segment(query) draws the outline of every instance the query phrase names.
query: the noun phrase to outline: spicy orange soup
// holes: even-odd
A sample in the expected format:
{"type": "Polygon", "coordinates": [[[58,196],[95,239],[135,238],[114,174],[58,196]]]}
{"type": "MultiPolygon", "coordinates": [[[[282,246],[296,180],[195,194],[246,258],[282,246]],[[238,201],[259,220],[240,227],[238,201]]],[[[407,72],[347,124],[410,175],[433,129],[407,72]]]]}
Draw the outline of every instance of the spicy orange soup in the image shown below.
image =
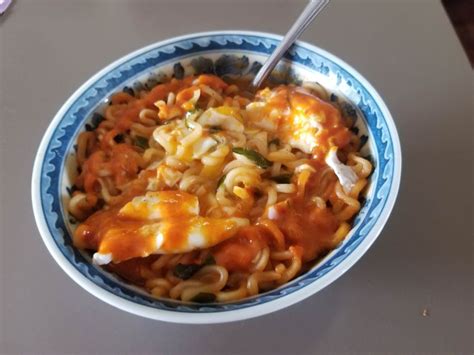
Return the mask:
{"type": "Polygon", "coordinates": [[[199,302],[221,302],[242,299],[279,286],[294,278],[304,268],[338,245],[349,232],[353,218],[360,208],[359,199],[372,169],[370,162],[360,156],[360,138],[351,131],[351,121],[342,115],[338,107],[322,99],[319,93],[308,88],[289,85],[263,89],[251,96],[213,74],[187,77],[158,85],[148,92],[121,92],[113,95],[100,123],[94,129],[80,133],[77,143],[77,160],[80,172],[75,181],[76,190],[69,203],[69,211],[80,223],[74,234],[74,246],[93,251],[93,262],[148,290],[153,296],[199,302]]]}

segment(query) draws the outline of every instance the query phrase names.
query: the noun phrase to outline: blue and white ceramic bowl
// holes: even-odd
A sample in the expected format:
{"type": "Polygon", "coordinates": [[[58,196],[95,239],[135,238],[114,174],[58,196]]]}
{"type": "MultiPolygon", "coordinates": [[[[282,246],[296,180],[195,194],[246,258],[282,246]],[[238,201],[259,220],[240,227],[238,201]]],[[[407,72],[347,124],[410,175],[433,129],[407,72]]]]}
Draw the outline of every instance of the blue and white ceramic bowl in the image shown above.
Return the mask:
{"type": "Polygon", "coordinates": [[[254,32],[229,31],[194,34],[175,38],[154,44],[134,52],[118,60],[96,74],[77,90],[57,113],[46,132],[37,153],[32,180],[32,199],[35,218],[43,240],[51,254],[64,271],[82,287],[100,299],[123,310],[148,318],[181,323],[213,323],[234,321],[258,316],[284,308],[310,296],[330,284],[350,268],[368,249],[380,233],[394,205],[399,186],[401,170],[401,155],[399,139],[393,120],[384,102],[372,86],[354,69],[328,52],[301,41],[289,51],[273,80],[287,82],[312,81],[319,82],[331,93],[330,98],[355,119],[360,134],[369,137],[362,153],[370,155],[375,167],[366,199],[350,233],[344,242],[318,263],[311,270],[279,288],[251,298],[227,304],[195,305],[153,298],[144,291],[93,265],[89,254],[73,248],[71,234],[75,222],[67,214],[66,207],[71,185],[70,173],[75,169],[74,148],[77,135],[87,125],[94,125],[93,113],[106,103],[109,96],[125,87],[154,86],[164,76],[189,74],[211,72],[221,76],[252,74],[275,48],[281,37],[270,34],[254,32]]]}

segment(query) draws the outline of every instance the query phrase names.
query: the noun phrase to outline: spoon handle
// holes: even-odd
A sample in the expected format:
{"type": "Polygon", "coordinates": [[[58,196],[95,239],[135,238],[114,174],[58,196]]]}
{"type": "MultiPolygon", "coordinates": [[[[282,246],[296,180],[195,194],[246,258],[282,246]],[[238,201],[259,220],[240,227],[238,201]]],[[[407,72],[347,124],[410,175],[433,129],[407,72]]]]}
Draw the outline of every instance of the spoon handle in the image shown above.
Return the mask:
{"type": "Polygon", "coordinates": [[[325,7],[329,2],[329,0],[311,0],[308,4],[277,47],[263,65],[251,83],[254,90],[258,89],[259,87],[268,76],[288,49],[297,39],[314,19],[325,7]]]}

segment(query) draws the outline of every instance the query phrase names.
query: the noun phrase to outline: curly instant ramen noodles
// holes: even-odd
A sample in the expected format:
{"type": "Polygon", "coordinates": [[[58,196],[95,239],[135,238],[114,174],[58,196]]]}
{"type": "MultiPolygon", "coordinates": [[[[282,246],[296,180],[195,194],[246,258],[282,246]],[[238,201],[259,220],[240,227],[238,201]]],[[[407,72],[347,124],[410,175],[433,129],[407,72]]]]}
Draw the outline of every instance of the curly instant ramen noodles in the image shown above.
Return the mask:
{"type": "Polygon", "coordinates": [[[361,140],[350,128],[353,124],[338,108],[325,100],[327,95],[319,86],[303,87],[289,85],[263,89],[251,95],[213,75],[199,75],[158,85],[148,92],[127,90],[113,95],[102,117],[78,136],[76,155],[79,173],[75,180],[75,191],[69,203],[68,210],[80,223],[74,233],[74,246],[93,251],[93,262],[144,288],[153,296],[193,302],[222,302],[242,299],[277,287],[291,280],[340,243],[350,231],[353,219],[360,209],[360,199],[372,169],[371,163],[359,154],[361,140]]]}

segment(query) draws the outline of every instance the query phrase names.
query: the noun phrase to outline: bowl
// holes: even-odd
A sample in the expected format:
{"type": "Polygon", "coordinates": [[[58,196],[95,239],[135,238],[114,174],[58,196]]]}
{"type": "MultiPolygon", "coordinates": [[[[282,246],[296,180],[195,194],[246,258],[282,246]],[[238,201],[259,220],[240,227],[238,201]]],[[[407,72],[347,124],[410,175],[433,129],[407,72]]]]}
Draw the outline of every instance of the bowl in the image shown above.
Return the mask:
{"type": "Polygon", "coordinates": [[[35,218],[42,238],[50,253],[63,270],[83,288],[98,298],[120,309],[141,316],[158,320],[182,323],[215,323],[235,321],[259,316],[287,307],[312,295],[332,283],[350,268],[368,249],[379,235],[393,208],[399,188],[401,169],[401,155],[399,139],[392,117],[382,99],[373,87],[352,67],[326,51],[304,42],[298,42],[290,49],[272,77],[274,83],[308,81],[320,83],[330,94],[330,100],[337,101],[356,122],[360,134],[368,137],[362,152],[371,156],[374,167],[365,201],[349,234],[343,242],[308,271],[279,288],[237,302],[218,304],[187,304],[180,302],[153,298],[140,288],[132,286],[119,278],[92,264],[90,254],[73,247],[71,237],[75,222],[68,215],[66,207],[70,197],[71,175],[75,168],[73,154],[76,137],[92,119],[94,111],[107,104],[109,95],[126,87],[153,86],[165,75],[182,75],[182,68],[186,74],[212,72],[222,76],[252,75],[275,48],[281,37],[273,34],[241,31],[224,31],[192,34],[174,38],[153,44],[123,57],[97,73],[78,89],[59,110],[49,126],[40,144],[34,164],[32,179],[32,201],[35,218]]]}

